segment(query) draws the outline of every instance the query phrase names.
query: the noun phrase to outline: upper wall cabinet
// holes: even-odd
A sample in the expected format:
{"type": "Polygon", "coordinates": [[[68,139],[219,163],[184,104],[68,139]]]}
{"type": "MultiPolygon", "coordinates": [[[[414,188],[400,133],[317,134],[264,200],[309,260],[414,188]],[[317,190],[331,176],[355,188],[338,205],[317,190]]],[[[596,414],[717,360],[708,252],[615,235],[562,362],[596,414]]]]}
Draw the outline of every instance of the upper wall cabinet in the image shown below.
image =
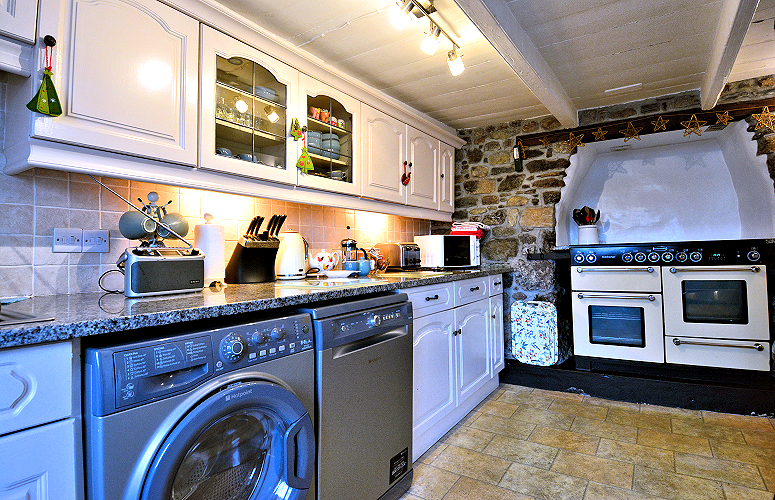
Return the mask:
{"type": "MultiPolygon", "coordinates": [[[[53,64],[54,82],[64,113],[56,118],[20,109],[8,110],[32,118],[31,135],[35,137],[194,166],[197,159],[197,111],[199,22],[155,0],[41,0],[40,37],[51,33],[57,39],[53,64]]],[[[40,41],[37,48],[37,70],[43,71],[45,47],[40,41]]],[[[40,81],[40,74],[34,74],[30,80],[29,99],[36,92],[40,81]]]]}
{"type": "MultiPolygon", "coordinates": [[[[361,103],[354,98],[304,74],[300,74],[300,100],[303,106],[299,116],[301,125],[307,127],[306,141],[313,168],[306,172],[298,171],[298,185],[355,195],[360,194],[360,172],[354,167],[358,161],[359,119],[361,103]]],[[[297,147],[301,154],[301,142],[297,147]]]]}
{"type": "Polygon", "coordinates": [[[29,43],[35,43],[35,31],[37,11],[37,1],[25,0],[0,0],[0,35],[29,43]]]}
{"type": "Polygon", "coordinates": [[[297,177],[295,164],[296,146],[290,135],[291,120],[297,114],[298,106],[297,101],[298,71],[241,42],[203,25],[202,29],[201,94],[201,131],[200,167],[207,169],[294,185],[297,177]]]}
{"type": "Polygon", "coordinates": [[[362,104],[362,158],[363,164],[362,195],[388,201],[437,210],[440,209],[440,141],[382,112],[362,104]]]}

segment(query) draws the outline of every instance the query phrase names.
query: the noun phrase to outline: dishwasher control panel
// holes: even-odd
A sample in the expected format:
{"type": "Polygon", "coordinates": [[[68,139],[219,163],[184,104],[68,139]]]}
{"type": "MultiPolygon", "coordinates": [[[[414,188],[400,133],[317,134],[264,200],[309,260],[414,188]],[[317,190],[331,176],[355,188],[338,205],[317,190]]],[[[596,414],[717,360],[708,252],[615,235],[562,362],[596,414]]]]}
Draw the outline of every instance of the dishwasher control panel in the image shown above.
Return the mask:
{"type": "Polygon", "coordinates": [[[314,320],[315,328],[318,334],[316,349],[322,350],[369,337],[393,330],[411,328],[412,320],[412,314],[411,303],[404,302],[388,306],[360,311],[325,319],[314,320]]]}

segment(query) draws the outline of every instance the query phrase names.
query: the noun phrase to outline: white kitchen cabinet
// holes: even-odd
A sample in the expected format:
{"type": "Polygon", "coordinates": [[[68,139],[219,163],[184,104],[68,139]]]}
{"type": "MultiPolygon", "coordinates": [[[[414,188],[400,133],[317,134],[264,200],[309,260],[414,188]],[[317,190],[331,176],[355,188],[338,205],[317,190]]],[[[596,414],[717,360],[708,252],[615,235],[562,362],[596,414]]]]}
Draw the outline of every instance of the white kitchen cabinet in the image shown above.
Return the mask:
{"type": "MultiPolygon", "coordinates": [[[[299,100],[301,107],[298,116],[301,126],[308,127],[307,148],[314,168],[306,173],[298,170],[298,184],[302,186],[351,195],[359,195],[361,190],[361,172],[358,168],[360,149],[360,117],[361,103],[354,98],[336,89],[305,74],[299,74],[299,100]],[[321,144],[316,144],[310,133],[315,134],[322,134],[321,144]]],[[[301,152],[302,144],[300,140],[297,144],[297,159],[301,152]]]]}
{"type": "Polygon", "coordinates": [[[33,0],[0,0],[0,35],[31,44],[35,44],[35,33],[38,2],[33,0]]]}
{"type": "Polygon", "coordinates": [[[361,194],[376,199],[436,210],[440,209],[440,160],[441,144],[439,140],[384,113],[364,104],[361,108],[362,120],[362,164],[363,172],[361,194]],[[401,182],[405,173],[410,177],[406,185],[401,182]]]}
{"type": "MultiPolygon", "coordinates": [[[[17,112],[29,126],[20,126],[23,134],[38,138],[193,166],[197,160],[197,127],[199,22],[155,0],[41,0],[39,31],[41,36],[49,34],[56,38],[53,63],[53,79],[63,110],[62,116],[51,117],[23,109],[17,112]]],[[[38,90],[45,61],[45,46],[39,40],[36,50],[36,71],[26,84],[24,99],[29,100],[38,90]]],[[[17,147],[13,136],[6,138],[6,149],[17,147]]]]}
{"type": "MultiPolygon", "coordinates": [[[[474,278],[469,280],[412,288],[408,296],[413,305],[414,322],[413,377],[413,462],[498,386],[498,355],[502,361],[503,353],[494,353],[493,326],[491,300],[488,294],[488,278],[474,278]],[[455,301],[461,296],[465,297],[457,305],[455,301]],[[477,294],[482,288],[485,292],[481,297],[477,294]]],[[[502,313],[499,333],[502,339],[502,313]]]]}
{"type": "Polygon", "coordinates": [[[439,168],[439,203],[438,210],[450,213],[454,211],[455,183],[455,148],[440,141],[439,168]]]}
{"type": "Polygon", "coordinates": [[[298,115],[300,109],[297,92],[299,75],[295,69],[242,42],[206,26],[202,26],[201,95],[201,129],[200,168],[288,184],[296,184],[296,144],[290,135],[291,120],[298,115]]]}
{"type": "Polygon", "coordinates": [[[44,499],[71,500],[82,498],[82,480],[79,476],[80,468],[76,465],[81,459],[80,434],[74,416],[81,412],[77,406],[81,395],[73,393],[81,382],[76,382],[79,360],[72,342],[59,342],[47,344],[0,350],[0,455],[3,465],[0,469],[0,500],[44,499]]]}
{"type": "Polygon", "coordinates": [[[500,371],[505,367],[505,345],[504,328],[503,305],[503,299],[502,295],[498,295],[489,297],[490,328],[489,332],[491,348],[491,367],[493,376],[497,376],[500,371]]]}

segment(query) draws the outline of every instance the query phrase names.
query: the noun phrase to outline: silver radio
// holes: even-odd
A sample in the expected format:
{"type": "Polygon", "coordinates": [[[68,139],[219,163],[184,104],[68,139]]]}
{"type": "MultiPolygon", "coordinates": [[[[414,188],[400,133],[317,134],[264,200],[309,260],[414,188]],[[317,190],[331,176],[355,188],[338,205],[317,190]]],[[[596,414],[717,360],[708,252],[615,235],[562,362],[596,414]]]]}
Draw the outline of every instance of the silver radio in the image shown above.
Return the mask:
{"type": "Polygon", "coordinates": [[[204,287],[204,254],[196,248],[160,248],[136,247],[126,249],[116,264],[124,271],[124,293],[126,297],[137,297],[201,291],[204,287]]]}

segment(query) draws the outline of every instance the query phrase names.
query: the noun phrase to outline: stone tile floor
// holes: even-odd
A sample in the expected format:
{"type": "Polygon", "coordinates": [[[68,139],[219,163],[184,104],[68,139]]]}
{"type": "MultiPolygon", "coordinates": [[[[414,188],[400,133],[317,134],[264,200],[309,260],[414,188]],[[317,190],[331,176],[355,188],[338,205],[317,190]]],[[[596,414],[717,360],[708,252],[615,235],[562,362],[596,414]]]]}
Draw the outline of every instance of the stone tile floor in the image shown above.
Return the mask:
{"type": "Polygon", "coordinates": [[[772,500],[775,496],[775,419],[689,410],[606,400],[570,393],[555,392],[513,385],[502,385],[414,464],[414,483],[401,500],[533,500],[772,500]]]}

